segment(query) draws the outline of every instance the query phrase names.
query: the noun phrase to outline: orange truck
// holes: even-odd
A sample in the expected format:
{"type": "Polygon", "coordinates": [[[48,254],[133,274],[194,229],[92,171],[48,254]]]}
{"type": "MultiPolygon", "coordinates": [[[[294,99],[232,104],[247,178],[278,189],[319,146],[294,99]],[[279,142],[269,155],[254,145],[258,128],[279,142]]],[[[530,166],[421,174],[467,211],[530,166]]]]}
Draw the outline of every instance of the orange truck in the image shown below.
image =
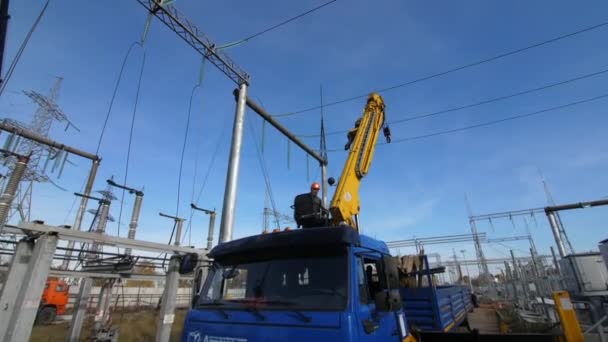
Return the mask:
{"type": "Polygon", "coordinates": [[[53,322],[57,315],[63,315],[65,313],[69,298],[69,285],[65,282],[56,278],[48,278],[41,299],[40,304],[36,318],[36,324],[43,325],[47,325],[53,322]]]}

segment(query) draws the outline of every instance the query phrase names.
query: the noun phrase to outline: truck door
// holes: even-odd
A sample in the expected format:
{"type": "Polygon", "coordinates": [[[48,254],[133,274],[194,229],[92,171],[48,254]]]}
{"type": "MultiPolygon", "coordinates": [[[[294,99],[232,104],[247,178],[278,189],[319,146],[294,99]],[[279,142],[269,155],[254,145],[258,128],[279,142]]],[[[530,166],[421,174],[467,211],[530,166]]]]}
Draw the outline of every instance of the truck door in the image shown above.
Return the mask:
{"type": "Polygon", "coordinates": [[[397,326],[397,318],[395,312],[381,312],[376,310],[376,306],[374,302],[374,296],[377,291],[381,291],[378,275],[380,255],[373,255],[365,254],[356,256],[356,280],[358,296],[354,298],[357,317],[356,323],[360,338],[360,341],[400,341],[400,333],[397,326]]]}

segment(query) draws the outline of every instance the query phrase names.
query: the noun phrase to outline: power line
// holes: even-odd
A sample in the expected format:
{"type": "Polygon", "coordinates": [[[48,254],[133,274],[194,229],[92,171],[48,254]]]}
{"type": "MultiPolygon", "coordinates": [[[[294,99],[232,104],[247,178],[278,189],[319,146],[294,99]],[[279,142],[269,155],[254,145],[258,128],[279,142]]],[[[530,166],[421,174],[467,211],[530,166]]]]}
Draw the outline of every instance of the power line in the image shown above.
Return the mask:
{"type": "MultiPolygon", "coordinates": [[[[483,105],[508,99],[540,91],[574,82],[607,73],[608,69],[605,69],[600,71],[580,76],[566,80],[548,84],[538,87],[510,94],[484,100],[468,104],[427,113],[406,117],[388,123],[393,125],[416,120],[426,118],[443,114],[476,107],[483,105]]],[[[340,130],[324,133],[327,135],[334,135],[347,133],[349,130],[340,130]]],[[[318,137],[321,135],[318,134],[314,135],[298,135],[303,138],[309,138],[318,137]]]]}
{"type": "Polygon", "coordinates": [[[5,88],[13,73],[31,37],[45,13],[50,1],[51,0],[47,0],[41,11],[30,29],[27,34],[25,38],[17,52],[15,57],[11,63],[4,79],[0,81],[1,82],[0,87],[0,96],[4,92],[5,88]]]}
{"type": "MultiPolygon", "coordinates": [[[[380,93],[385,92],[432,79],[462,70],[491,62],[510,56],[565,39],[574,36],[594,30],[608,25],[608,21],[562,35],[537,43],[503,53],[494,56],[457,67],[409,81],[374,91],[380,93]]],[[[344,103],[367,97],[369,93],[358,95],[351,97],[324,104],[325,107],[333,106],[344,103]]],[[[319,105],[311,107],[293,112],[291,112],[275,115],[275,117],[284,117],[291,116],[319,109],[319,105]]]]}
{"type": "Polygon", "coordinates": [[[270,27],[258,32],[238,41],[220,46],[223,49],[236,46],[242,44],[260,36],[266,33],[276,29],[298,19],[318,10],[333,3],[338,0],[332,0],[327,2],[291,18],[270,27]]]}
{"type": "Polygon", "coordinates": [[[135,46],[139,46],[142,50],[145,59],[145,50],[143,50],[143,45],[139,42],[133,42],[130,46],[123,60],[113,92],[107,112],[104,121],[100,134],[95,154],[98,155],[100,150],[103,139],[112,110],[117,94],[118,90],[125,68],[128,58],[132,51],[135,46]]]}
{"type": "MultiPolygon", "coordinates": [[[[144,71],[145,67],[146,59],[145,50],[144,53],[140,70],[139,75],[136,91],[130,129],[129,133],[129,137],[127,147],[125,170],[123,181],[123,184],[128,184],[127,182],[128,176],[130,159],[132,147],[132,143],[134,132],[135,122],[137,110],[139,102],[141,88],[144,71]]],[[[125,190],[123,187],[120,204],[119,215],[117,226],[117,235],[120,236],[120,228],[122,216],[124,201],[125,194],[125,190]]]]}
{"type": "Polygon", "coordinates": [[[192,103],[195,92],[200,86],[200,84],[196,84],[192,89],[188,109],[186,123],[186,127],[182,147],[180,156],[180,160],[178,176],[177,192],[177,196],[175,216],[179,218],[179,210],[181,191],[181,186],[183,167],[184,160],[190,127],[192,108],[192,103]]]}
{"type": "MultiPolygon", "coordinates": [[[[594,101],[608,97],[608,94],[602,95],[574,102],[529,113],[511,116],[500,119],[494,120],[472,125],[452,129],[421,135],[392,140],[391,144],[404,142],[428,138],[442,135],[464,131],[496,124],[525,118],[542,114],[548,112],[570,107],[594,101]]],[[[332,149],[327,152],[333,152],[342,151],[342,149],[332,149]]],[[[386,145],[386,143],[378,143],[378,145],[386,145]]]]}
{"type": "Polygon", "coordinates": [[[468,130],[481,127],[488,126],[504,122],[516,120],[529,117],[534,116],[548,112],[570,107],[585,103],[595,101],[604,98],[608,97],[608,94],[602,95],[562,105],[541,110],[529,113],[517,115],[512,116],[500,119],[489,121],[477,124],[453,129],[441,131],[429,134],[422,135],[409,137],[401,139],[393,140],[392,143],[396,143],[415,140],[436,136],[468,130]]]}

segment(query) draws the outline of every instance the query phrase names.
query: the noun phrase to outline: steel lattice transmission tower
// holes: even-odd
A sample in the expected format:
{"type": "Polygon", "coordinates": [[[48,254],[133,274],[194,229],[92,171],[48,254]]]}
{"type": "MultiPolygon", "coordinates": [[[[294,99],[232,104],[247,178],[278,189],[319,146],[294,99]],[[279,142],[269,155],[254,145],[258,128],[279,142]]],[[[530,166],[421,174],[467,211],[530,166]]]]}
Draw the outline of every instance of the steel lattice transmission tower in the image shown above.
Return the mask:
{"type": "MultiPolygon", "coordinates": [[[[67,161],[68,154],[64,151],[52,148],[30,140],[17,138],[10,136],[6,142],[4,148],[21,155],[29,155],[30,159],[19,188],[15,204],[16,209],[13,213],[18,212],[21,220],[30,220],[30,211],[32,200],[32,189],[34,182],[52,182],[47,174],[57,170],[60,175],[67,161]],[[50,164],[51,170],[47,170],[50,164]]],[[[77,129],[69,120],[67,116],[58,105],[57,101],[63,78],[58,76],[48,95],[44,95],[36,91],[24,91],[23,93],[28,97],[38,106],[29,124],[10,119],[4,119],[4,121],[20,128],[34,133],[42,137],[49,137],[50,131],[54,122],[66,123],[66,131],[70,126],[77,129]]],[[[15,166],[14,160],[5,160],[9,175],[13,170],[15,166]]]]}
{"type": "Polygon", "coordinates": [[[467,196],[465,195],[465,203],[469,217],[469,222],[472,234],[474,238],[474,243],[476,254],[476,259],[478,264],[479,272],[479,279],[487,279],[490,274],[488,265],[486,260],[478,233],[475,220],[473,218],[472,210],[467,196]]]}

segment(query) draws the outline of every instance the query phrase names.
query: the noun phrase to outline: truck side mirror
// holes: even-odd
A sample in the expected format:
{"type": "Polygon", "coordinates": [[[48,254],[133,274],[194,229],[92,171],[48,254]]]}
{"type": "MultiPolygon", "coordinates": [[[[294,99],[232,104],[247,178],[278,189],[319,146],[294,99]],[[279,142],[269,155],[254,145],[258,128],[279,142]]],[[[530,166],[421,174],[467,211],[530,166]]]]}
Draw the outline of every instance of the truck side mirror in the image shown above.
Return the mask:
{"type": "Polygon", "coordinates": [[[182,256],[179,268],[179,274],[182,275],[190,273],[194,270],[198,263],[199,257],[200,256],[196,253],[190,253],[183,256],[182,256]]]}
{"type": "Polygon", "coordinates": [[[392,289],[387,291],[380,291],[376,293],[374,299],[377,310],[381,312],[388,312],[400,310],[402,307],[402,300],[398,289],[392,289]]]}
{"type": "Polygon", "coordinates": [[[199,268],[196,273],[193,283],[193,293],[191,307],[194,307],[198,301],[202,289],[203,281],[203,269],[199,268]]]}
{"type": "Polygon", "coordinates": [[[399,272],[398,268],[397,259],[390,256],[384,255],[381,260],[382,264],[382,268],[381,273],[379,278],[380,282],[381,288],[386,290],[395,289],[399,289],[399,272]]]}

